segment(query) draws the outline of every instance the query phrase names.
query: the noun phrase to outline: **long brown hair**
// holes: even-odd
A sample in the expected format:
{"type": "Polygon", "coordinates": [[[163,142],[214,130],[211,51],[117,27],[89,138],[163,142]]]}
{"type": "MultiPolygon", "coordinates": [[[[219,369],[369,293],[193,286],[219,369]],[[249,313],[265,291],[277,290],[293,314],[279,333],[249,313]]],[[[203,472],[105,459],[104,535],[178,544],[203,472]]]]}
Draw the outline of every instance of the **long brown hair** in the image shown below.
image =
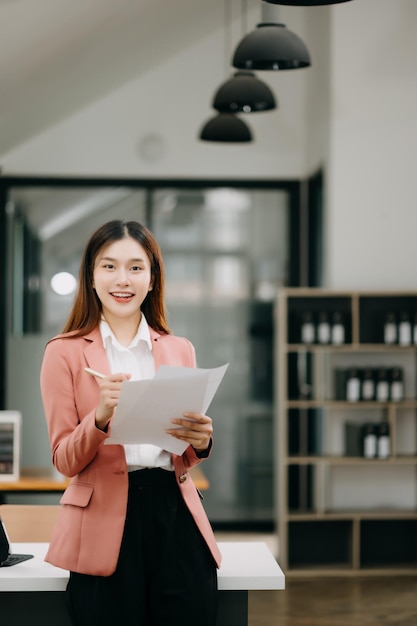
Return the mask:
{"type": "Polygon", "coordinates": [[[74,331],[77,336],[89,332],[100,323],[102,308],[101,303],[93,287],[93,275],[96,258],[104,248],[115,241],[128,237],[135,239],[145,250],[150,262],[152,283],[152,289],[147,295],[141,307],[147,321],[152,328],[160,332],[167,333],[171,332],[167,324],[164,291],[165,273],[160,247],[151,231],[141,224],[135,221],[129,221],[113,220],[103,225],[93,233],[85,248],[80,267],[77,292],[73,306],[63,330],[64,333],[74,331]]]}

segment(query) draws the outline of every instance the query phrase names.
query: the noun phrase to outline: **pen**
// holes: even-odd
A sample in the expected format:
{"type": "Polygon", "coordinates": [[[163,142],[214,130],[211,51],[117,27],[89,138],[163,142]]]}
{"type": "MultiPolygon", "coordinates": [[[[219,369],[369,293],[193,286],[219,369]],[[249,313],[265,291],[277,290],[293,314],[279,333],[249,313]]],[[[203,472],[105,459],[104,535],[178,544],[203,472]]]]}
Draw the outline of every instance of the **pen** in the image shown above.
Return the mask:
{"type": "Polygon", "coordinates": [[[86,367],[84,370],[85,372],[95,377],[100,379],[104,379],[106,376],[103,374],[90,368],[86,367]]]}

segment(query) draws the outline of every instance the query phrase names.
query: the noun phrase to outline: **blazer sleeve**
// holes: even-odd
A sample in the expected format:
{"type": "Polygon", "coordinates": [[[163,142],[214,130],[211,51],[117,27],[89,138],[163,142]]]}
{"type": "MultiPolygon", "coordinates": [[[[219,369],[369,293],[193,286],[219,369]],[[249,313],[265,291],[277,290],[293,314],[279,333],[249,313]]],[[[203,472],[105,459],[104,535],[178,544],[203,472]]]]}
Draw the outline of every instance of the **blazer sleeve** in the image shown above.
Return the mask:
{"type": "MultiPolygon", "coordinates": [[[[92,385],[89,391],[89,404],[84,407],[81,415],[77,406],[77,390],[78,368],[72,365],[74,359],[70,357],[68,348],[73,339],[58,338],[50,341],[46,347],[41,367],[40,378],[41,393],[45,414],[52,453],[52,461],[56,468],[64,475],[71,477],[81,472],[94,458],[98,449],[108,435],[95,426],[95,408],[98,402],[98,390],[92,385]]],[[[88,380],[90,385],[94,380],[88,380]]]]}

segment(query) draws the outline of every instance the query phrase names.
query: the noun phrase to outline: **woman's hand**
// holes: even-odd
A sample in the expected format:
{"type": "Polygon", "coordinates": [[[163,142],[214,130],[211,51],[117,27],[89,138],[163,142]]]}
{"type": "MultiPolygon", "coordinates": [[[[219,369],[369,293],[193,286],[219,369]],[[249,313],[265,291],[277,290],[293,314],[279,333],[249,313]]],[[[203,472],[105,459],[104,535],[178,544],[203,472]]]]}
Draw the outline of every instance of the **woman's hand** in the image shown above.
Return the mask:
{"type": "Polygon", "coordinates": [[[96,426],[101,430],[105,431],[117,405],[119,398],[122,385],[123,382],[128,380],[131,378],[131,374],[127,373],[117,373],[99,380],[100,392],[100,401],[96,410],[95,419],[96,426]]]}
{"type": "Polygon", "coordinates": [[[196,451],[203,452],[209,447],[213,433],[212,420],[209,416],[199,413],[184,413],[182,418],[175,418],[170,421],[180,428],[167,429],[167,433],[178,439],[186,442],[192,446],[196,451]]]}

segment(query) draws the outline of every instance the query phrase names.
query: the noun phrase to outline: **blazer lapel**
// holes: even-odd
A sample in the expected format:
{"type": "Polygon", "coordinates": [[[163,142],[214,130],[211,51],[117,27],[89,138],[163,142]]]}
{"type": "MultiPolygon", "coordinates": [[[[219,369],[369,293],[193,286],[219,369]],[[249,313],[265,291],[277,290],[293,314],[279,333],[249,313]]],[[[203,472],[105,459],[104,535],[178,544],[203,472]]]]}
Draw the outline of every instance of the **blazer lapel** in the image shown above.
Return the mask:
{"type": "Polygon", "coordinates": [[[85,358],[89,367],[106,375],[111,375],[110,367],[105,349],[103,345],[101,334],[98,327],[83,337],[89,342],[84,349],[85,358]]]}
{"type": "Polygon", "coordinates": [[[152,350],[154,358],[155,370],[156,372],[162,363],[161,360],[161,352],[159,343],[158,339],[162,336],[156,331],[153,328],[149,327],[151,341],[152,343],[152,350]]]}

